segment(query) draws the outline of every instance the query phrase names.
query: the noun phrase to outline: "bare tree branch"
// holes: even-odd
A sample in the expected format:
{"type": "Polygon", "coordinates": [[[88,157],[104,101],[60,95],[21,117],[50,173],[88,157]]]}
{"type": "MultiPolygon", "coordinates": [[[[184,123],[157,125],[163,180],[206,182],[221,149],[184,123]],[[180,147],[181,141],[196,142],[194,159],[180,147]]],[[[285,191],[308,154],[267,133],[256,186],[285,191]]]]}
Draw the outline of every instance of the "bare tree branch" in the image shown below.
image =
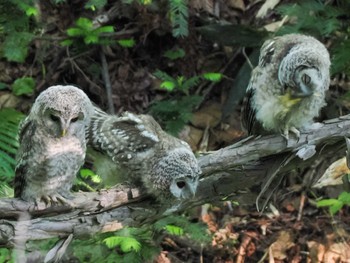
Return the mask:
{"type": "MultiPolygon", "coordinates": [[[[221,201],[224,197],[238,200],[244,204],[254,204],[256,196],[249,188],[260,185],[278,156],[289,154],[297,154],[307,159],[303,160],[298,157],[280,170],[280,176],[296,168],[309,167],[315,160],[341,154],[345,156],[346,143],[343,137],[350,137],[350,115],[348,115],[315,125],[310,129],[302,133],[299,141],[292,139],[287,142],[280,134],[254,138],[250,137],[227,147],[200,157],[199,163],[203,171],[196,198],[181,204],[179,211],[208,202],[221,201]],[[316,149],[314,154],[303,154],[304,150],[312,149],[316,149]]],[[[64,206],[54,206],[46,208],[42,203],[37,207],[17,199],[0,199],[0,244],[4,246],[14,246],[19,237],[29,240],[42,239],[67,236],[72,233],[75,238],[79,238],[105,232],[115,231],[126,226],[137,226],[155,221],[163,216],[165,210],[171,206],[157,204],[153,199],[145,195],[141,195],[137,189],[131,189],[123,184],[111,189],[90,193],[83,192],[75,193],[75,198],[71,201],[75,204],[75,208],[64,206]]]]}

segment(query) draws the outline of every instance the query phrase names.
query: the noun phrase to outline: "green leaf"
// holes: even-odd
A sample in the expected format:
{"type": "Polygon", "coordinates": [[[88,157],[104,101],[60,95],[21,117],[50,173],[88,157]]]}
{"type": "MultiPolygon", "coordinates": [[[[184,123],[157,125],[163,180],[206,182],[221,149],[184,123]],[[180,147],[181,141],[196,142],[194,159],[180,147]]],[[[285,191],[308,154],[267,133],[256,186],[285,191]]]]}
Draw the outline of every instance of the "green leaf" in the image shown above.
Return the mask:
{"type": "Polygon", "coordinates": [[[124,47],[129,48],[133,47],[135,44],[135,40],[133,39],[120,39],[122,40],[118,40],[117,42],[120,46],[124,47]]]}
{"type": "Polygon", "coordinates": [[[80,18],[76,21],[76,25],[82,29],[84,29],[86,31],[92,31],[93,29],[93,23],[90,19],[82,17],[80,18]]]}
{"type": "Polygon", "coordinates": [[[12,85],[12,89],[13,93],[17,96],[24,95],[32,95],[35,87],[35,82],[33,78],[29,77],[24,77],[22,78],[16,79],[14,83],[12,85]]]}
{"type": "Polygon", "coordinates": [[[79,28],[73,27],[68,29],[67,30],[67,35],[72,37],[83,36],[85,35],[85,31],[79,28]]]}
{"type": "Polygon", "coordinates": [[[5,83],[1,82],[0,83],[0,90],[3,90],[7,88],[7,85],[5,83]]]}
{"type": "Polygon", "coordinates": [[[199,76],[195,76],[193,77],[192,77],[183,82],[183,85],[179,84],[179,89],[183,91],[187,94],[190,88],[194,87],[198,85],[200,81],[200,77],[199,76]]]}
{"type": "Polygon", "coordinates": [[[177,82],[176,79],[167,74],[167,73],[160,70],[156,70],[153,74],[154,76],[163,81],[167,81],[175,83],[177,82]]]}
{"type": "Polygon", "coordinates": [[[338,200],[344,203],[345,204],[346,204],[350,205],[350,193],[348,192],[343,192],[338,196],[338,200]]]}
{"type": "Polygon", "coordinates": [[[172,82],[168,81],[165,81],[161,83],[160,87],[165,89],[169,91],[175,90],[173,89],[177,86],[172,82]]]}
{"type": "Polygon", "coordinates": [[[203,75],[203,79],[204,78],[208,80],[213,82],[217,82],[221,81],[221,80],[223,76],[223,74],[219,73],[204,73],[203,75]]]}
{"type": "Polygon", "coordinates": [[[133,251],[137,252],[140,251],[141,247],[141,244],[136,239],[132,237],[120,236],[112,236],[114,237],[109,237],[103,240],[103,241],[107,246],[107,247],[111,249],[116,247],[119,246],[121,250],[125,253],[133,251]]]}
{"type": "Polygon", "coordinates": [[[331,206],[339,202],[338,199],[323,199],[325,200],[321,200],[317,202],[317,207],[320,207],[331,206]]]}
{"type": "Polygon", "coordinates": [[[61,46],[71,46],[74,42],[74,41],[70,39],[65,39],[67,40],[64,40],[60,42],[61,46]]]}
{"type": "Polygon", "coordinates": [[[26,12],[25,10],[27,16],[37,16],[39,14],[37,9],[34,7],[28,6],[26,10],[26,12]]]}
{"type": "Polygon", "coordinates": [[[88,0],[84,7],[87,9],[90,9],[95,8],[100,9],[104,7],[107,3],[107,0],[88,0]]]}
{"type": "Polygon", "coordinates": [[[172,60],[176,60],[177,59],[182,58],[186,55],[185,51],[181,48],[174,50],[169,50],[165,52],[163,56],[168,58],[172,60]]]}
{"type": "Polygon", "coordinates": [[[168,233],[172,235],[175,235],[180,236],[184,234],[183,228],[173,225],[166,225],[165,228],[168,233]]]}
{"type": "Polygon", "coordinates": [[[27,56],[28,52],[28,47],[34,36],[33,34],[26,32],[12,32],[11,34],[7,36],[3,44],[3,49],[4,55],[8,61],[10,61],[22,63],[24,62],[27,56]]]}
{"type": "Polygon", "coordinates": [[[99,38],[98,37],[97,35],[91,33],[89,34],[88,35],[84,37],[84,43],[87,44],[94,44],[98,43],[99,38]]]}
{"type": "Polygon", "coordinates": [[[92,170],[88,169],[80,169],[80,174],[83,179],[91,179],[92,181],[92,182],[96,183],[100,183],[101,181],[101,177],[95,174],[92,170]]]}
{"type": "Polygon", "coordinates": [[[16,162],[14,158],[18,148],[19,144],[17,139],[18,129],[19,122],[24,118],[23,114],[13,109],[10,108],[0,109],[0,181],[9,183],[9,182],[13,181],[15,164],[16,162]]]}
{"type": "Polygon", "coordinates": [[[114,32],[114,27],[112,26],[104,26],[100,27],[94,30],[95,33],[97,34],[106,33],[110,33],[114,32]]]}
{"type": "Polygon", "coordinates": [[[331,215],[333,215],[340,211],[344,204],[342,203],[344,202],[340,202],[340,201],[336,203],[329,207],[329,212],[330,210],[331,215]]]}

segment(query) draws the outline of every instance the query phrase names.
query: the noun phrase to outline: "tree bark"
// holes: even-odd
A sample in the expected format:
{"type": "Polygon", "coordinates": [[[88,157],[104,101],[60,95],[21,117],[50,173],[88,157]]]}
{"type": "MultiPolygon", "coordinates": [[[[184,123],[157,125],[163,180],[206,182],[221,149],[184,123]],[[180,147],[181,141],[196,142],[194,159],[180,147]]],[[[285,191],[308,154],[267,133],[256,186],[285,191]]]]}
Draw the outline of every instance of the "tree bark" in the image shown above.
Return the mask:
{"type": "MultiPolygon", "coordinates": [[[[273,135],[247,138],[220,150],[205,154],[198,159],[203,172],[195,199],[181,203],[177,208],[177,212],[183,210],[209,202],[213,202],[224,200],[237,200],[242,204],[254,204],[256,195],[251,189],[259,185],[271,175],[271,170],[280,165],[277,177],[280,177],[295,169],[308,167],[317,160],[323,160],[335,155],[345,155],[346,144],[343,137],[350,137],[350,114],[342,117],[314,125],[309,129],[301,133],[299,141],[292,137],[288,141],[280,135],[273,135]],[[278,162],[282,160],[281,156],[292,156],[290,162],[282,166],[278,162]]],[[[152,222],[171,212],[168,208],[174,204],[158,204],[151,197],[142,194],[135,188],[131,189],[123,184],[113,188],[96,192],[83,192],[75,193],[73,201],[74,207],[63,205],[46,207],[40,203],[37,207],[15,198],[0,199],[0,245],[10,247],[14,246],[18,240],[36,240],[57,237],[63,237],[73,234],[75,238],[88,237],[98,233],[115,231],[127,226],[138,226],[152,222]]]]}

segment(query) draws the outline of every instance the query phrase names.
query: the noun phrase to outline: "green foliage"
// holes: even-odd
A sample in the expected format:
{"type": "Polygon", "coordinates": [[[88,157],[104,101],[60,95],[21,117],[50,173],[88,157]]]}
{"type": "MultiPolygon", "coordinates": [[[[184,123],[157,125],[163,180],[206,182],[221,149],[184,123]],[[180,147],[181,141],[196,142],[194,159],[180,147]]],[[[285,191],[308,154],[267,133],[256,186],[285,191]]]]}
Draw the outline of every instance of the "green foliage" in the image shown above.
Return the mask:
{"type": "Polygon", "coordinates": [[[33,30],[31,21],[32,21],[31,17],[37,15],[38,11],[35,6],[33,1],[27,1],[11,0],[6,2],[0,2],[0,49],[0,55],[8,60],[8,61],[19,62],[21,63],[25,61],[28,53],[28,47],[32,40],[34,35],[31,31],[33,30]]]}
{"type": "Polygon", "coordinates": [[[350,204],[350,193],[346,192],[342,192],[338,197],[337,199],[326,199],[318,201],[317,204],[318,207],[329,207],[329,211],[332,216],[342,209],[343,206],[345,205],[349,206],[350,204]]]}
{"type": "Polygon", "coordinates": [[[175,60],[181,58],[183,58],[184,57],[186,53],[185,52],[182,48],[178,48],[180,49],[169,50],[165,52],[163,56],[170,59],[171,60],[175,60]]]}
{"type": "Polygon", "coordinates": [[[17,140],[18,128],[19,122],[24,118],[23,114],[12,109],[8,108],[9,109],[1,109],[0,112],[0,178],[1,182],[9,182],[13,179],[14,175],[14,170],[16,163],[15,159],[15,155],[19,146],[18,139],[17,140]]]}
{"type": "Polygon", "coordinates": [[[141,244],[136,239],[132,237],[120,236],[113,236],[105,239],[103,241],[107,246],[109,248],[114,248],[118,246],[121,250],[123,253],[134,252],[139,252],[141,248],[141,244]]]}
{"type": "Polygon", "coordinates": [[[80,172],[80,176],[84,179],[89,179],[93,182],[98,184],[99,183],[101,182],[101,178],[100,176],[95,174],[92,170],[88,169],[81,169],[80,172]]]}
{"type": "Polygon", "coordinates": [[[156,231],[165,231],[169,234],[174,235],[183,235],[185,234],[195,241],[202,243],[208,243],[211,241],[211,237],[207,232],[207,228],[204,224],[200,223],[191,223],[186,217],[182,216],[169,216],[157,221],[153,226],[156,231]]]}
{"type": "Polygon", "coordinates": [[[152,239],[152,232],[146,227],[141,228],[124,228],[121,230],[116,232],[115,235],[106,238],[102,241],[108,248],[113,249],[117,248],[121,251],[110,256],[111,259],[117,260],[117,262],[143,262],[151,260],[155,255],[159,253],[159,249],[154,246],[152,239]]]}
{"type": "Polygon", "coordinates": [[[214,82],[218,82],[222,80],[223,76],[221,73],[204,73],[203,76],[204,79],[214,82]]]}
{"type": "Polygon", "coordinates": [[[121,46],[126,48],[130,48],[134,46],[135,46],[135,40],[133,39],[120,39],[122,40],[118,40],[117,43],[121,46]]]}
{"type": "Polygon", "coordinates": [[[165,229],[169,234],[178,236],[182,236],[184,233],[184,232],[183,228],[173,225],[167,225],[166,224],[165,229]]]}
{"type": "Polygon", "coordinates": [[[17,79],[16,79],[14,83],[12,85],[12,89],[13,93],[17,96],[24,95],[29,95],[33,94],[35,86],[35,81],[33,78],[29,77],[25,77],[17,79]]]}
{"type": "Polygon", "coordinates": [[[28,54],[28,47],[34,36],[34,35],[28,32],[13,32],[7,36],[3,44],[3,48],[4,56],[8,61],[18,62],[23,63],[28,54]]]}
{"type": "Polygon", "coordinates": [[[84,168],[81,168],[79,172],[79,176],[75,177],[73,188],[74,191],[79,191],[79,190],[92,192],[96,191],[96,188],[99,188],[102,181],[101,177],[93,172],[92,170],[84,168]]]}
{"type": "Polygon", "coordinates": [[[154,103],[151,107],[151,113],[163,122],[167,131],[172,134],[176,135],[183,127],[192,117],[192,112],[195,107],[203,100],[201,96],[190,95],[192,96],[185,96],[178,99],[165,100],[154,103]]]}
{"type": "Polygon", "coordinates": [[[165,125],[165,129],[170,133],[176,135],[191,118],[193,109],[202,101],[202,97],[197,95],[191,95],[189,90],[197,85],[202,81],[207,80],[217,82],[221,80],[223,76],[219,73],[206,73],[202,75],[192,77],[187,79],[183,76],[179,76],[175,78],[162,71],[158,70],[153,75],[162,80],[160,87],[171,93],[177,92],[176,96],[168,100],[164,100],[156,102],[152,105],[150,111],[155,116],[165,125]]]}
{"type": "Polygon", "coordinates": [[[5,248],[0,248],[0,262],[5,262],[10,263],[14,262],[14,261],[11,256],[11,251],[9,249],[5,248]]]}
{"type": "Polygon", "coordinates": [[[88,0],[84,7],[87,9],[90,9],[94,11],[97,9],[101,9],[103,7],[107,4],[107,0],[88,0]]]}
{"type": "Polygon", "coordinates": [[[188,15],[189,17],[187,3],[185,0],[168,0],[169,6],[169,13],[170,19],[172,26],[172,32],[173,36],[177,38],[180,37],[187,37],[189,32],[188,29],[188,15]]]}
{"type": "Polygon", "coordinates": [[[0,198],[13,197],[14,195],[14,189],[7,184],[6,183],[2,183],[1,185],[0,183],[0,198]]]}
{"type": "Polygon", "coordinates": [[[332,73],[339,73],[344,72],[348,75],[350,75],[350,60],[348,59],[350,55],[350,40],[346,38],[350,36],[348,34],[344,40],[338,41],[338,43],[333,47],[332,52],[333,50],[332,67],[332,73]]]}
{"type": "Polygon", "coordinates": [[[308,1],[298,1],[297,3],[281,5],[277,10],[281,15],[291,17],[295,22],[288,25],[284,25],[279,32],[279,34],[283,34],[297,32],[302,32],[320,36],[327,36],[341,28],[341,22],[338,17],[346,14],[346,11],[341,8],[334,7],[328,4],[323,1],[307,0],[308,1]]]}
{"type": "Polygon", "coordinates": [[[92,20],[91,20],[87,18],[79,18],[76,22],[76,27],[72,27],[68,29],[67,30],[67,35],[72,38],[65,40],[61,42],[62,45],[66,45],[68,46],[74,43],[73,39],[83,39],[83,40],[86,45],[93,44],[101,44],[103,41],[102,33],[109,33],[114,32],[113,26],[103,26],[95,28],[93,24],[92,20]]]}

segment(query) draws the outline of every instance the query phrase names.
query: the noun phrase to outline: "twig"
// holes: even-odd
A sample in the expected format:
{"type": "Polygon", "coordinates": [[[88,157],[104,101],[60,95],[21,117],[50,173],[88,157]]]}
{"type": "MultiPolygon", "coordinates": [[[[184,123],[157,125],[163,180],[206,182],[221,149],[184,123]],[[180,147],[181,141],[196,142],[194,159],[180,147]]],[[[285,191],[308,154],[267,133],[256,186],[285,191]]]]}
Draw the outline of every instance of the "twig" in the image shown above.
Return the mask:
{"type": "Polygon", "coordinates": [[[114,114],[115,112],[114,104],[113,102],[112,91],[109,73],[108,66],[105,54],[104,53],[102,47],[100,50],[100,54],[102,66],[102,75],[105,85],[107,97],[108,105],[108,111],[110,114],[114,114]]]}

